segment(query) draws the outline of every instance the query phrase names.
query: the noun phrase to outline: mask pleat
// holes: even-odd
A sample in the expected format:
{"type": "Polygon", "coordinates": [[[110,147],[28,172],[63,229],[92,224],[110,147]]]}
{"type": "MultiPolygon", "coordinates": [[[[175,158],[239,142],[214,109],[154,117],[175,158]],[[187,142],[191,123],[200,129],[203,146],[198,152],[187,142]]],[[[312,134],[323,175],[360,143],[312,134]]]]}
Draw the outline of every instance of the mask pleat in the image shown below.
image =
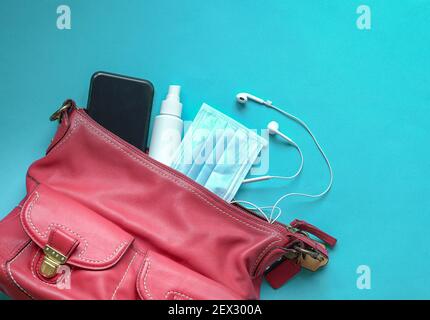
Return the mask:
{"type": "Polygon", "coordinates": [[[203,104],[196,117],[185,136],[179,148],[176,158],[172,164],[173,168],[183,173],[227,201],[231,201],[261,150],[265,142],[263,138],[258,135],[224,114],[205,104],[203,104]]]}
{"type": "MultiPolygon", "coordinates": [[[[234,139],[235,131],[230,128],[225,128],[225,129],[217,131],[216,136],[216,142],[215,147],[211,149],[204,165],[201,169],[200,172],[196,178],[195,181],[203,185],[205,185],[215,167],[222,161],[226,151],[234,139]]],[[[235,165],[234,164],[229,165],[235,165]]]]}

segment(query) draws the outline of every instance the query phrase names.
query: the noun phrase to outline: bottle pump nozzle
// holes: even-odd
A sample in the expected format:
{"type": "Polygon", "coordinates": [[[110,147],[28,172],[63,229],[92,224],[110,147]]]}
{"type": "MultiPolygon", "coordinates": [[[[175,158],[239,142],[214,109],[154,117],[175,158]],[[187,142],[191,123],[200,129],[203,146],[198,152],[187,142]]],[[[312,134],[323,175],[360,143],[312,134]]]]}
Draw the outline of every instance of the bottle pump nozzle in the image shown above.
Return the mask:
{"type": "Polygon", "coordinates": [[[176,116],[180,118],[182,113],[182,104],[180,101],[180,93],[181,87],[178,85],[170,85],[169,88],[168,93],[165,100],[163,100],[161,107],[160,114],[167,114],[176,116]]]}

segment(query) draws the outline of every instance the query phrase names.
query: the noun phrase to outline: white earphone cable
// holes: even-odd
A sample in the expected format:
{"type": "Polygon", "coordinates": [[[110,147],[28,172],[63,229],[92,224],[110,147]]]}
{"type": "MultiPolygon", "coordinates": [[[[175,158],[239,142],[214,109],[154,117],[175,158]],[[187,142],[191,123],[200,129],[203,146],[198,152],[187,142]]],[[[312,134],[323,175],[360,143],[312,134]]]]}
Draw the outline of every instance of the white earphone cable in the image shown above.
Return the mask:
{"type": "Polygon", "coordinates": [[[290,180],[295,178],[300,175],[302,171],[304,163],[304,157],[301,149],[293,140],[289,143],[292,144],[294,148],[296,148],[299,154],[300,159],[300,163],[299,167],[294,175],[289,176],[285,176],[273,175],[254,178],[250,178],[246,179],[242,182],[243,184],[256,182],[266,180],[273,179],[277,179],[290,180]]]}
{"type": "MultiPolygon", "coordinates": [[[[329,160],[322,148],[317,139],[306,123],[297,117],[271,104],[271,102],[265,102],[264,105],[277,111],[291,119],[299,124],[308,132],[325,161],[329,170],[329,176],[330,174],[329,182],[326,188],[321,192],[317,194],[297,193],[288,193],[279,198],[275,203],[273,207],[277,207],[281,201],[288,197],[297,196],[312,198],[319,198],[323,196],[329,192],[332,186],[333,182],[333,171],[329,160]]],[[[272,210],[271,215],[273,214],[274,210],[272,210]]]]}
{"type": "Polygon", "coordinates": [[[243,200],[234,200],[230,202],[232,203],[236,203],[241,205],[247,209],[253,211],[257,214],[263,217],[269,222],[273,221],[267,215],[264,211],[268,209],[271,209],[271,215],[274,210],[278,210],[277,218],[281,213],[282,212],[281,208],[272,206],[259,206],[251,202],[243,200]]]}
{"type": "MultiPolygon", "coordinates": [[[[328,168],[330,177],[328,184],[322,192],[315,194],[300,193],[296,192],[292,193],[288,193],[282,196],[275,202],[273,206],[260,207],[250,202],[246,201],[238,200],[234,201],[234,203],[243,203],[252,206],[252,208],[248,207],[248,209],[255,211],[256,210],[266,218],[269,223],[273,223],[282,215],[282,211],[279,205],[286,198],[295,196],[311,198],[319,198],[323,196],[329,192],[333,184],[333,180],[334,176],[332,168],[329,160],[315,136],[306,123],[297,117],[273,105],[271,101],[263,101],[262,104],[277,111],[282,114],[301,125],[308,133],[310,135],[323,158],[328,168]],[[263,212],[263,209],[272,208],[269,217],[263,212]],[[279,210],[275,218],[272,218],[275,210],[279,210]]],[[[284,179],[291,179],[297,177],[300,173],[302,169],[303,165],[303,155],[298,145],[294,143],[300,154],[302,160],[301,165],[298,171],[294,176],[288,177],[271,176],[269,177],[284,179]]]]}

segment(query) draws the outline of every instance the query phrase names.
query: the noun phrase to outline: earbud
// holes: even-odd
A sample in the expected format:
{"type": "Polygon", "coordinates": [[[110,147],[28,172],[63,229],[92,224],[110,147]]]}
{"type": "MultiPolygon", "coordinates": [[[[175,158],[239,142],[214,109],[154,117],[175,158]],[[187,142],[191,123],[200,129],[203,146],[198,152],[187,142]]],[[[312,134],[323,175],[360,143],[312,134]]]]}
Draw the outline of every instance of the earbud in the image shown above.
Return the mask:
{"type": "Polygon", "coordinates": [[[301,172],[303,165],[303,156],[301,150],[297,144],[291,139],[287,136],[281,132],[279,130],[279,123],[275,121],[272,121],[268,123],[267,128],[269,130],[269,134],[274,135],[278,135],[282,138],[284,139],[290,144],[297,149],[300,155],[301,159],[301,163],[299,169],[296,173],[295,175],[287,177],[283,176],[273,176],[269,175],[252,178],[245,179],[242,183],[251,183],[256,182],[273,179],[275,178],[282,179],[292,179],[298,176],[301,172]]]}
{"type": "Polygon", "coordinates": [[[267,106],[271,105],[271,101],[266,101],[262,99],[247,93],[240,93],[236,95],[236,99],[238,103],[243,104],[245,104],[248,100],[248,99],[258,103],[260,104],[267,105],[267,106]]]}
{"type": "Polygon", "coordinates": [[[273,135],[277,134],[278,135],[284,139],[290,144],[292,145],[296,145],[296,143],[290,138],[281,132],[279,130],[279,123],[275,121],[272,121],[268,123],[267,128],[269,130],[269,134],[273,135]]]}
{"type": "Polygon", "coordinates": [[[275,121],[272,121],[268,123],[267,128],[268,129],[270,134],[273,135],[277,133],[279,129],[279,123],[275,121]]]}
{"type": "Polygon", "coordinates": [[[245,93],[240,93],[236,95],[236,98],[237,102],[241,104],[245,104],[246,103],[248,99],[248,95],[245,93]]]}
{"type": "MultiPolygon", "coordinates": [[[[262,99],[248,93],[243,93],[236,94],[236,99],[238,103],[243,104],[244,104],[249,100],[251,100],[257,103],[262,104],[268,107],[272,107],[273,109],[272,102],[268,100],[266,101],[262,99]]],[[[279,125],[276,121],[272,121],[267,125],[267,129],[268,129],[270,134],[273,135],[277,134],[287,141],[288,143],[292,145],[296,145],[294,141],[284,134],[279,131],[279,125]]]]}
{"type": "MultiPolygon", "coordinates": [[[[279,123],[275,121],[268,122],[267,128],[270,135],[278,135],[282,138],[289,144],[296,148],[299,154],[301,159],[299,168],[295,174],[290,176],[281,176],[277,175],[275,176],[269,175],[252,178],[250,178],[243,180],[243,183],[250,183],[267,180],[274,179],[279,179],[288,180],[296,178],[301,172],[303,167],[304,159],[302,152],[299,146],[291,139],[283,133],[279,131],[279,123]]],[[[237,102],[244,105],[248,100],[248,99],[260,104],[262,104],[267,107],[272,108],[278,111],[281,110],[274,106],[273,106],[271,101],[262,99],[247,93],[240,93],[236,95],[237,102]]],[[[274,209],[273,207],[270,218],[272,214],[274,209]]],[[[271,218],[267,220],[269,220],[272,221],[271,218]]],[[[274,220],[278,219],[276,217],[274,220]]],[[[289,114],[286,115],[289,116],[289,114]]]]}
{"type": "MultiPolygon", "coordinates": [[[[309,134],[327,165],[329,171],[330,177],[329,183],[322,192],[309,194],[310,193],[293,192],[287,193],[282,196],[270,207],[271,209],[270,215],[265,214],[262,209],[268,207],[261,207],[246,201],[235,200],[234,203],[240,203],[253,206],[247,208],[251,210],[257,211],[265,217],[269,223],[275,222],[281,214],[281,211],[279,205],[283,200],[293,196],[297,197],[318,198],[322,197],[330,191],[333,183],[333,171],[330,162],[318,141],[306,123],[299,118],[278,107],[273,105],[271,101],[258,98],[247,93],[239,93],[236,97],[237,103],[245,104],[249,99],[261,104],[278,112],[302,126],[307,132],[309,134]],[[271,218],[275,210],[279,210],[275,218],[271,218]]],[[[297,144],[291,139],[279,131],[279,124],[272,120],[267,126],[270,134],[276,134],[283,138],[297,149],[301,159],[299,168],[295,174],[290,176],[264,176],[246,179],[242,183],[249,183],[266,180],[275,179],[291,180],[299,176],[303,168],[304,160],[303,154],[298,144],[297,144]]]]}

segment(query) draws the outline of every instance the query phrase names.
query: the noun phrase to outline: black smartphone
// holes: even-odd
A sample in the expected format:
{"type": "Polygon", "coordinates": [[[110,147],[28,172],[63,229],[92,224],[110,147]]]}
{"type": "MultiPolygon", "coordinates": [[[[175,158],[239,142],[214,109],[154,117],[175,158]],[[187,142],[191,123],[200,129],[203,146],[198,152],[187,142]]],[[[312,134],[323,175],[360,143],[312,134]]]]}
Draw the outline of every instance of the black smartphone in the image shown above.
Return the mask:
{"type": "Polygon", "coordinates": [[[124,140],[138,148],[144,151],[147,149],[148,132],[153,100],[154,90],[153,85],[147,80],[140,79],[106,72],[95,72],[91,78],[87,108],[87,113],[96,121],[104,127],[124,140]]]}

